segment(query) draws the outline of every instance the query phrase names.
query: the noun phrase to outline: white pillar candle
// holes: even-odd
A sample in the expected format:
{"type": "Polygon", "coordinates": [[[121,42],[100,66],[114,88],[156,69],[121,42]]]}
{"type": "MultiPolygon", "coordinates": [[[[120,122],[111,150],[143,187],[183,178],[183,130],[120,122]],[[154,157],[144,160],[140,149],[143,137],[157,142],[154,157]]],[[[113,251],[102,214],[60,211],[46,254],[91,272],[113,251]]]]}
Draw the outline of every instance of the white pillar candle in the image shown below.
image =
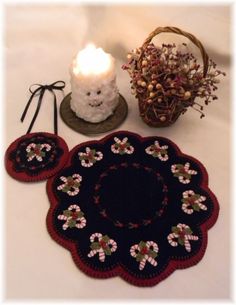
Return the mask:
{"type": "Polygon", "coordinates": [[[119,98],[118,90],[116,84],[115,61],[111,55],[104,52],[101,48],[97,48],[90,43],[86,48],[80,51],[74,59],[70,69],[71,79],[71,87],[72,91],[70,104],[72,109],[78,117],[90,122],[95,123],[103,121],[111,115],[118,104],[119,98]]]}

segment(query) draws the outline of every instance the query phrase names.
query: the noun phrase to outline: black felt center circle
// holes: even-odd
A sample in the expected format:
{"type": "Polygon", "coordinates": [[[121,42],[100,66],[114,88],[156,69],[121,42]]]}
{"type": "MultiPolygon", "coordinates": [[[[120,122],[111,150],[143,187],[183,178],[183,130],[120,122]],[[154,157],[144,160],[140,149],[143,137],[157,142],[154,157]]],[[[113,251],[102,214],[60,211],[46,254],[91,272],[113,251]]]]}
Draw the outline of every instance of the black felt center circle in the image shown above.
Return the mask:
{"type": "Polygon", "coordinates": [[[166,203],[166,195],[167,191],[163,179],[158,172],[156,172],[149,167],[145,167],[139,164],[131,165],[123,164],[123,166],[114,165],[105,171],[100,177],[98,184],[100,186],[95,197],[97,200],[101,213],[114,222],[114,224],[122,227],[127,226],[134,228],[151,223],[155,218],[160,216],[163,214],[166,203]]]}

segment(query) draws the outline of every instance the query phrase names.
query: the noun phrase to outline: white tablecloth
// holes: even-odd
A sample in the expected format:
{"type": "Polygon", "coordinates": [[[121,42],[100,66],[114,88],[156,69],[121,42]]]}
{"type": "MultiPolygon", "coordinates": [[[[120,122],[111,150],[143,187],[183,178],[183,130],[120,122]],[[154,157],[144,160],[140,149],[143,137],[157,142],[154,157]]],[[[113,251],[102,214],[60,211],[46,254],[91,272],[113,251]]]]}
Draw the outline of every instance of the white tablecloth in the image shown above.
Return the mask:
{"type": "MultiPolygon", "coordinates": [[[[65,5],[8,5],[5,10],[5,72],[6,90],[4,111],[5,115],[5,148],[14,140],[25,133],[35,108],[31,108],[26,120],[22,125],[19,119],[29,95],[28,86],[34,83],[49,83],[61,79],[66,81],[66,94],[70,91],[68,68],[73,56],[89,41],[93,41],[115,57],[117,61],[117,80],[121,94],[126,97],[129,107],[128,117],[119,129],[134,131],[143,136],[158,135],[167,137],[174,141],[184,152],[197,158],[205,165],[208,171],[210,187],[219,200],[221,210],[217,223],[209,232],[209,239],[206,253],[203,258],[196,266],[183,270],[176,271],[164,281],[152,288],[140,288],[132,286],[118,277],[104,280],[90,278],[77,269],[68,251],[52,240],[47,232],[45,221],[49,205],[44,182],[28,184],[19,182],[6,175],[5,181],[6,255],[6,298],[11,299],[97,299],[169,299],[207,299],[214,298],[218,299],[229,298],[230,288],[230,153],[231,120],[230,115],[230,7],[224,6],[123,6],[119,5],[93,6],[81,6],[65,5]],[[149,33],[156,27],[165,25],[177,26],[196,35],[203,43],[209,54],[227,74],[220,84],[218,94],[219,100],[205,108],[206,118],[200,120],[197,112],[190,110],[172,127],[161,129],[150,128],[142,122],[138,115],[137,101],[130,94],[128,74],[120,69],[128,50],[140,46],[149,33]]],[[[46,131],[53,132],[53,108],[50,95],[47,95],[42,107],[33,131],[46,131]]],[[[66,141],[70,149],[82,141],[89,140],[86,136],[76,133],[59,120],[59,133],[66,141]]],[[[155,41],[181,41],[180,37],[163,35],[155,41]]]]}

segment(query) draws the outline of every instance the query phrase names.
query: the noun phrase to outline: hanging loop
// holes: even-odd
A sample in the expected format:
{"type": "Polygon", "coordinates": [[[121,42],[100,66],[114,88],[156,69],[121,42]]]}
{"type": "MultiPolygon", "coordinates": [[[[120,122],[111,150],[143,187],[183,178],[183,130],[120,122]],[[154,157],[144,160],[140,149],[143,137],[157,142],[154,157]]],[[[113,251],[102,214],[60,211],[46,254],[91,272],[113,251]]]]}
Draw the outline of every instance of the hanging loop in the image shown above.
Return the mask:
{"type": "Polygon", "coordinates": [[[37,117],[41,106],[43,97],[46,90],[50,91],[53,95],[54,99],[54,132],[56,135],[58,130],[57,115],[57,102],[56,95],[54,91],[55,90],[59,90],[63,92],[63,90],[65,87],[65,82],[60,80],[48,85],[34,84],[30,86],[29,90],[31,94],[31,95],[28,101],[21,117],[21,122],[23,122],[33,99],[35,96],[39,95],[37,107],[29,127],[26,134],[30,133],[37,117]],[[33,86],[37,86],[36,87],[33,91],[32,88],[33,86]]]}

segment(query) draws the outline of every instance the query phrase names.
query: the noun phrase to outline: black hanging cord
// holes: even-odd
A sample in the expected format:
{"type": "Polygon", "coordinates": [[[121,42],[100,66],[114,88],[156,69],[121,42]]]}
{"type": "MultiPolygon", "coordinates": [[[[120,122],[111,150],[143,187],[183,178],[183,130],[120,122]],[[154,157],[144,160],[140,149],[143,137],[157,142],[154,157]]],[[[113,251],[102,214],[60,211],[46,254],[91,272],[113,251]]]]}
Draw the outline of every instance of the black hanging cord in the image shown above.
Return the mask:
{"type": "Polygon", "coordinates": [[[54,132],[56,135],[58,131],[57,112],[57,101],[56,96],[54,90],[59,90],[63,92],[63,90],[65,87],[65,82],[63,81],[57,81],[49,85],[33,84],[29,89],[30,93],[31,91],[31,96],[28,101],[21,117],[21,122],[23,122],[31,103],[34,97],[39,94],[38,102],[36,110],[26,134],[30,133],[31,130],[34,124],[39,112],[42,102],[43,97],[46,90],[48,90],[53,94],[54,98],[54,132]],[[38,86],[33,92],[31,89],[32,86],[38,86]]]}

